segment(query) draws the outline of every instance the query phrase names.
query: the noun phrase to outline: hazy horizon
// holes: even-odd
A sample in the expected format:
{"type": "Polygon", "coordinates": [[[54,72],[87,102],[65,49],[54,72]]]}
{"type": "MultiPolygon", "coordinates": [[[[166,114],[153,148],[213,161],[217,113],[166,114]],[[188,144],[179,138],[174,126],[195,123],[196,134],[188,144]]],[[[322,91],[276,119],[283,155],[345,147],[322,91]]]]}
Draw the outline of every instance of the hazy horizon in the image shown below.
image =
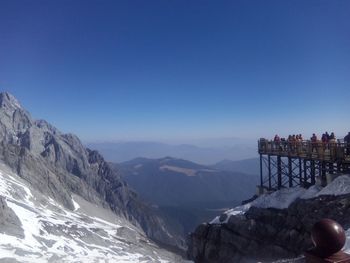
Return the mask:
{"type": "Polygon", "coordinates": [[[224,160],[237,161],[250,159],[258,157],[257,146],[256,142],[245,143],[229,142],[225,145],[215,143],[205,144],[169,144],[157,142],[134,142],[121,142],[89,143],[85,145],[89,148],[98,150],[108,162],[120,163],[132,160],[137,158],[158,159],[169,157],[177,159],[181,159],[204,165],[213,165],[224,160]]]}

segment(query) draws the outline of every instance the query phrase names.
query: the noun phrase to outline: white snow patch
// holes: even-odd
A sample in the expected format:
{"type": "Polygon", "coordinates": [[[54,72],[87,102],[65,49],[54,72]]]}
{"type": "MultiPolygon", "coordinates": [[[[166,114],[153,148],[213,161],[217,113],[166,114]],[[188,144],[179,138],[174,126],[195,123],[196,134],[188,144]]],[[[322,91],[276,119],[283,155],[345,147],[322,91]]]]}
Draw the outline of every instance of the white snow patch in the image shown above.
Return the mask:
{"type": "Polygon", "coordinates": [[[12,200],[7,200],[8,207],[9,207],[13,210],[20,220],[22,225],[22,229],[24,230],[24,236],[25,234],[24,242],[33,246],[36,246],[41,245],[40,244],[35,237],[36,236],[40,236],[41,223],[40,222],[37,217],[37,213],[31,211],[31,209],[26,208],[19,205],[12,200]]]}
{"type": "MultiPolygon", "coordinates": [[[[293,202],[299,198],[302,199],[309,199],[320,196],[325,195],[341,195],[350,193],[350,175],[342,175],[333,180],[330,184],[323,188],[322,186],[315,185],[307,189],[300,187],[284,188],[280,190],[267,194],[263,194],[253,201],[245,205],[241,206],[225,211],[224,214],[227,214],[229,216],[221,223],[218,216],[216,217],[209,223],[214,224],[227,223],[230,216],[243,214],[251,207],[268,208],[285,209],[289,207],[293,202]]],[[[350,250],[350,244],[349,247],[350,250]]]]}
{"type": "Polygon", "coordinates": [[[274,192],[270,194],[265,194],[259,197],[252,202],[251,206],[262,208],[271,208],[284,209],[289,207],[289,205],[306,192],[306,189],[299,187],[296,187],[292,188],[285,188],[274,192]]]}
{"type": "Polygon", "coordinates": [[[142,165],[144,164],[136,164],[134,167],[134,169],[138,169],[144,166],[142,165]]]}
{"type": "Polygon", "coordinates": [[[73,197],[72,200],[74,207],[74,211],[77,211],[80,207],[80,206],[74,199],[73,197]]]}
{"type": "Polygon", "coordinates": [[[346,194],[350,193],[350,176],[348,175],[344,175],[338,177],[328,185],[321,190],[316,196],[325,195],[339,195],[346,194]]]}
{"type": "Polygon", "coordinates": [[[323,189],[321,186],[317,185],[314,185],[312,186],[305,191],[306,192],[299,197],[302,199],[310,199],[316,197],[316,196],[319,192],[320,191],[323,189]]]}
{"type": "Polygon", "coordinates": [[[350,253],[350,229],[348,229],[348,231],[347,229],[345,233],[346,235],[346,242],[343,249],[346,253],[350,253]]]}
{"type": "Polygon", "coordinates": [[[245,213],[251,207],[251,203],[247,203],[249,204],[242,205],[226,211],[223,213],[227,215],[227,217],[224,221],[220,222],[219,218],[221,217],[219,216],[215,217],[210,223],[210,224],[214,224],[227,223],[230,216],[235,215],[240,215],[245,213]]]}
{"type": "Polygon", "coordinates": [[[162,171],[168,170],[171,171],[184,174],[187,176],[195,176],[197,172],[198,171],[193,169],[187,168],[179,167],[167,165],[161,165],[163,166],[159,167],[159,170],[162,171]]]}
{"type": "Polygon", "coordinates": [[[17,200],[24,200],[28,202],[29,202],[32,197],[33,199],[33,196],[31,192],[27,186],[25,184],[14,179],[13,175],[11,175],[8,173],[4,173],[0,170],[0,191],[1,195],[8,198],[12,198],[15,194],[17,200]]]}

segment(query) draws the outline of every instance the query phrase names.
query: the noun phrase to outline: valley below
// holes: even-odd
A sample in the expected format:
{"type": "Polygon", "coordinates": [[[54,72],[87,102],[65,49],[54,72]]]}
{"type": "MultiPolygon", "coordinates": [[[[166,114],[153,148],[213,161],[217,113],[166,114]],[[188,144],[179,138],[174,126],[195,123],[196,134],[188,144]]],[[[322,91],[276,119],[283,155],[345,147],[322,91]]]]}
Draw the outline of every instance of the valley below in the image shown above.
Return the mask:
{"type": "Polygon", "coordinates": [[[137,158],[130,161],[118,164],[110,163],[111,167],[119,171],[121,176],[135,191],[139,193],[140,197],[151,205],[157,207],[162,218],[186,239],[189,232],[194,231],[195,227],[203,222],[210,220],[223,211],[241,204],[242,200],[250,198],[254,193],[256,185],[257,175],[241,173],[239,167],[235,172],[222,170],[211,166],[206,166],[194,163],[186,160],[168,157],[158,159],[137,158]]]}

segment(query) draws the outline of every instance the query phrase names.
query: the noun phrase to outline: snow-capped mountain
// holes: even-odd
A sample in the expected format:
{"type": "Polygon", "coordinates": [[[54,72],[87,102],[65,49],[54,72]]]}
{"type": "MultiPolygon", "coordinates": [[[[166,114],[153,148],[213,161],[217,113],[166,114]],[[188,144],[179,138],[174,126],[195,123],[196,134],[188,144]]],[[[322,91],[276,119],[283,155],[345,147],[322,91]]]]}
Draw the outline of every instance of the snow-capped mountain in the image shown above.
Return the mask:
{"type": "Polygon", "coordinates": [[[157,210],[142,202],[138,197],[119,176],[117,171],[111,169],[108,164],[98,152],[84,147],[77,136],[70,134],[64,134],[44,120],[34,120],[30,115],[10,93],[0,93],[0,163],[5,170],[0,170],[2,183],[1,192],[2,214],[1,218],[3,233],[7,233],[6,237],[0,240],[1,247],[9,253],[25,257],[31,249],[33,256],[48,253],[44,258],[52,260],[56,258],[58,263],[63,255],[72,255],[78,252],[87,255],[94,255],[98,258],[109,251],[117,250],[119,238],[124,244],[120,249],[126,244],[135,244],[135,249],[125,250],[138,255],[148,256],[156,258],[152,253],[142,254],[142,244],[153,246],[149,238],[165,245],[184,249],[184,240],[167,227],[163,219],[157,215],[157,210]],[[110,212],[119,223],[111,224],[99,219],[94,219],[92,214],[100,208],[110,212]],[[123,233],[128,233],[129,229],[136,230],[131,234],[132,240],[123,237],[123,233]],[[82,248],[78,249],[79,245],[89,247],[86,251],[82,248]],[[114,229],[119,229],[117,235],[110,232],[114,229]],[[84,204],[88,205],[88,209],[83,210],[84,204]],[[97,229],[98,234],[92,231],[93,227],[97,229]],[[97,247],[85,245],[94,243],[97,247]],[[64,252],[58,253],[58,247],[64,252]],[[76,212],[77,204],[81,207],[76,212]],[[80,235],[84,242],[79,241],[80,235]],[[14,235],[13,240],[8,236],[14,235]],[[125,228],[122,222],[126,222],[125,228]]]}
{"type": "Polygon", "coordinates": [[[0,164],[0,261],[17,262],[134,262],[182,262],[181,258],[160,248],[148,239],[142,231],[123,218],[116,215],[109,210],[88,202],[76,194],[72,196],[73,210],[67,209],[50,197],[45,195],[34,189],[24,180],[14,173],[6,165],[0,164]]]}
{"type": "Polygon", "coordinates": [[[303,252],[313,246],[311,240],[311,229],[314,223],[324,218],[328,218],[338,221],[346,231],[347,241],[344,249],[350,254],[350,175],[341,175],[325,187],[315,185],[307,189],[299,187],[281,189],[272,193],[262,195],[251,202],[229,210],[218,216],[209,223],[201,224],[190,236],[188,256],[197,262],[205,263],[210,262],[255,262],[259,261],[270,262],[288,258],[292,259],[278,262],[304,262],[296,260],[302,257],[303,252]]]}

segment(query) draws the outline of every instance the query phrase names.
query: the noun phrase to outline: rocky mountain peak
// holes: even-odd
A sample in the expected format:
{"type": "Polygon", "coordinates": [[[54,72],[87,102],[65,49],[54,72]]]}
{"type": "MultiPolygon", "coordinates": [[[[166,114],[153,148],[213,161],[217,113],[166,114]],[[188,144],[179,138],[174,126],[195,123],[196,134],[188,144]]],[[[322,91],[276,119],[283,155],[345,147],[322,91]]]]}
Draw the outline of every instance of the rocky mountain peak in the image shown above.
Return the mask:
{"type": "Polygon", "coordinates": [[[19,136],[24,133],[33,125],[33,121],[30,115],[27,111],[23,109],[17,99],[12,95],[6,92],[2,92],[0,95],[0,139],[10,143],[15,143],[15,144],[19,142],[18,137],[19,136]]]}
{"type": "Polygon", "coordinates": [[[15,109],[22,108],[18,100],[11,94],[7,92],[1,92],[0,95],[0,107],[3,108],[10,108],[15,109]]]}
{"type": "Polygon", "coordinates": [[[89,153],[89,162],[92,163],[100,163],[104,161],[104,160],[101,154],[98,153],[98,151],[94,150],[87,149],[89,153]]]}
{"type": "Polygon", "coordinates": [[[41,120],[35,120],[34,122],[37,127],[41,129],[52,133],[56,135],[59,135],[60,133],[58,129],[49,123],[45,120],[39,119],[41,120]]]}

